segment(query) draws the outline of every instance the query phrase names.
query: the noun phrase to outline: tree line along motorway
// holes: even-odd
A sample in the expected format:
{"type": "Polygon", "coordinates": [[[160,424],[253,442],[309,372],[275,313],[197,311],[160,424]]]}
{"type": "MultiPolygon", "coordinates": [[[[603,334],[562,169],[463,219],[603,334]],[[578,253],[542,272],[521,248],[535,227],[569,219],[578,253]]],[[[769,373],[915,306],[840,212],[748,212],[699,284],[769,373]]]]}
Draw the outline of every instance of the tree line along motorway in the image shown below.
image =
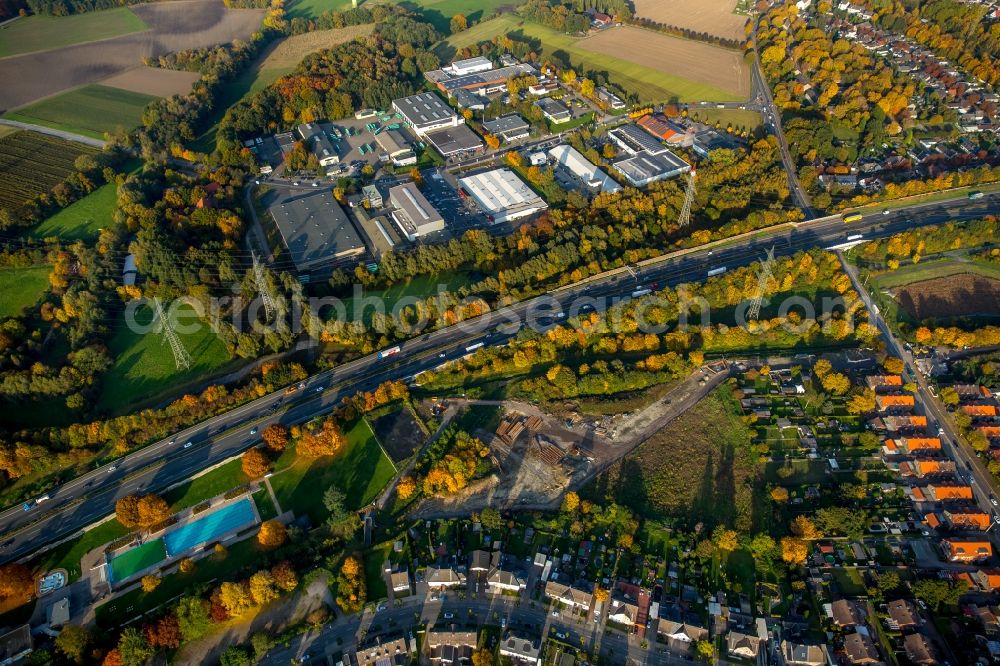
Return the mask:
{"type": "Polygon", "coordinates": [[[543,326],[553,326],[552,318],[561,310],[571,317],[587,306],[600,310],[616,299],[626,298],[641,284],[663,287],[704,280],[709,269],[742,267],[760,259],[768,247],[774,245],[776,256],[787,256],[800,250],[842,244],[848,234],[862,234],[868,239],[885,236],[911,227],[977,217],[997,209],[997,194],[977,201],[965,200],[924,204],[865,217],[862,221],[847,225],[837,216],[762,231],[738,245],[684,251],[637,270],[614,273],[521,302],[472,320],[434,331],[399,344],[401,352],[381,361],[375,353],[308,377],[304,388],[287,397],[281,390],[204,421],[48,491],[49,500],[25,512],[18,505],[0,513],[0,562],[39,552],[42,547],[76,533],[113,512],[114,500],[129,493],[158,491],[243,451],[260,440],[249,432],[276,422],[291,425],[328,411],[344,396],[373,388],[386,380],[405,379],[464,355],[467,346],[481,342],[496,346],[512,338],[524,323],[527,316],[543,326]],[[182,448],[189,440],[194,446],[182,448]]]}

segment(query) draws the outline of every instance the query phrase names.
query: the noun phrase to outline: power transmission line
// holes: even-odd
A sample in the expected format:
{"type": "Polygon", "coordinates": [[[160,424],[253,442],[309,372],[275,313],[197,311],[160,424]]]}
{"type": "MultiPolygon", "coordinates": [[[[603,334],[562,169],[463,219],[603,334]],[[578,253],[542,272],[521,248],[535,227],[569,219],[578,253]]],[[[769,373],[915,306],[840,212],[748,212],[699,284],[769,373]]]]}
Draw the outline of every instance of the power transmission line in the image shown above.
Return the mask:
{"type": "Polygon", "coordinates": [[[155,319],[159,322],[159,331],[164,337],[165,341],[169,343],[175,362],[176,368],[186,370],[190,369],[192,359],[173,329],[164,312],[159,298],[154,298],[155,319]]]}
{"type": "Polygon", "coordinates": [[[683,227],[689,225],[691,210],[695,192],[695,185],[696,173],[694,169],[690,169],[688,184],[683,204],[678,221],[679,226],[683,227]]]}
{"type": "Polygon", "coordinates": [[[773,276],[772,269],[775,249],[773,245],[767,252],[766,258],[761,264],[758,274],[758,282],[756,292],[747,314],[749,320],[758,320],[762,303],[767,289],[768,282],[773,276]]]}

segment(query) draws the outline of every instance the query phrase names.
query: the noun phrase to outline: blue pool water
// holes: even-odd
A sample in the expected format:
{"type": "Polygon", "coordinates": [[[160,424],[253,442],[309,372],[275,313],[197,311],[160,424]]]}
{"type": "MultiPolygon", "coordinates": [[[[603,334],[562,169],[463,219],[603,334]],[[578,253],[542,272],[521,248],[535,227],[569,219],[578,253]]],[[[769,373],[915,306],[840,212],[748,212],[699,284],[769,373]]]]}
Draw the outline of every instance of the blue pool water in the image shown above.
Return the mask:
{"type": "Polygon", "coordinates": [[[255,522],[255,515],[249,498],[245,498],[237,502],[216,510],[202,518],[174,530],[164,535],[163,539],[168,557],[173,557],[187,550],[210,541],[223,534],[255,522]]]}

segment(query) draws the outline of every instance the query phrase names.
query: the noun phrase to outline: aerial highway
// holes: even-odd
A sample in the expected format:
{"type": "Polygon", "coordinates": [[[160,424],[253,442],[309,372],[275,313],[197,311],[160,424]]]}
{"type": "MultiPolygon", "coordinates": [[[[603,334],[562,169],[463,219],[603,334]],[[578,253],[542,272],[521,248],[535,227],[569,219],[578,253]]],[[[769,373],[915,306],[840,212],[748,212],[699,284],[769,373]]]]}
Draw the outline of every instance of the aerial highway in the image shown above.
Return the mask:
{"type": "Polygon", "coordinates": [[[258,431],[271,423],[296,424],[328,411],[343,397],[393,379],[408,380],[421,372],[465,355],[468,347],[479,343],[497,345],[513,337],[523,325],[547,328],[562,311],[569,317],[592,308],[601,310],[633,293],[640,285],[664,287],[706,279],[707,271],[747,265],[761,258],[767,248],[774,246],[776,256],[785,256],[804,249],[842,245],[850,234],[869,239],[889,235],[911,227],[977,217],[1000,210],[1000,195],[991,195],[977,201],[960,200],[922,204],[868,215],[859,222],[846,224],[837,216],[763,230],[743,241],[717,244],[673,254],[637,269],[623,270],[591,279],[503,308],[473,320],[433,331],[399,344],[400,352],[382,359],[375,353],[310,376],[291,396],[279,391],[209,419],[47,491],[48,499],[25,512],[19,504],[0,513],[0,561],[22,558],[75,533],[113,512],[115,500],[130,493],[159,491],[244,450],[259,441],[258,431]]]}

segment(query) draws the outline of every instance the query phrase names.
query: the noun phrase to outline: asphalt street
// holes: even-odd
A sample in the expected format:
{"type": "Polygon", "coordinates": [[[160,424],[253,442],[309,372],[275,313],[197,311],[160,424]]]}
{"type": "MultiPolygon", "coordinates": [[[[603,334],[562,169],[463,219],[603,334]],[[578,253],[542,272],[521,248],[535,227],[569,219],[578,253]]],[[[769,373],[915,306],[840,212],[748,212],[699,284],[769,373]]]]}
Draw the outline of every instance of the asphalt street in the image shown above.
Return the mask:
{"type": "Polygon", "coordinates": [[[837,217],[782,227],[724,247],[697,249],[630,272],[621,272],[563,289],[400,343],[400,353],[381,360],[375,353],[309,377],[303,388],[286,397],[282,390],[207,420],[47,492],[49,499],[25,512],[17,505],[0,513],[0,562],[37,553],[41,548],[73,534],[112,512],[115,499],[136,491],[157,491],[242,451],[259,441],[249,431],[276,422],[295,424],[327,411],[344,395],[371,389],[387,379],[410,379],[422,371],[467,354],[466,347],[480,342],[491,345],[504,343],[524,325],[542,326],[560,311],[570,316],[593,309],[602,310],[643,286],[675,286],[680,283],[704,280],[709,270],[747,265],[759,259],[772,244],[778,257],[813,247],[827,247],[844,243],[848,234],[861,234],[867,239],[885,236],[915,226],[976,217],[997,210],[1000,197],[994,194],[978,201],[962,200],[897,209],[886,215],[876,213],[847,226],[837,217]]]}

